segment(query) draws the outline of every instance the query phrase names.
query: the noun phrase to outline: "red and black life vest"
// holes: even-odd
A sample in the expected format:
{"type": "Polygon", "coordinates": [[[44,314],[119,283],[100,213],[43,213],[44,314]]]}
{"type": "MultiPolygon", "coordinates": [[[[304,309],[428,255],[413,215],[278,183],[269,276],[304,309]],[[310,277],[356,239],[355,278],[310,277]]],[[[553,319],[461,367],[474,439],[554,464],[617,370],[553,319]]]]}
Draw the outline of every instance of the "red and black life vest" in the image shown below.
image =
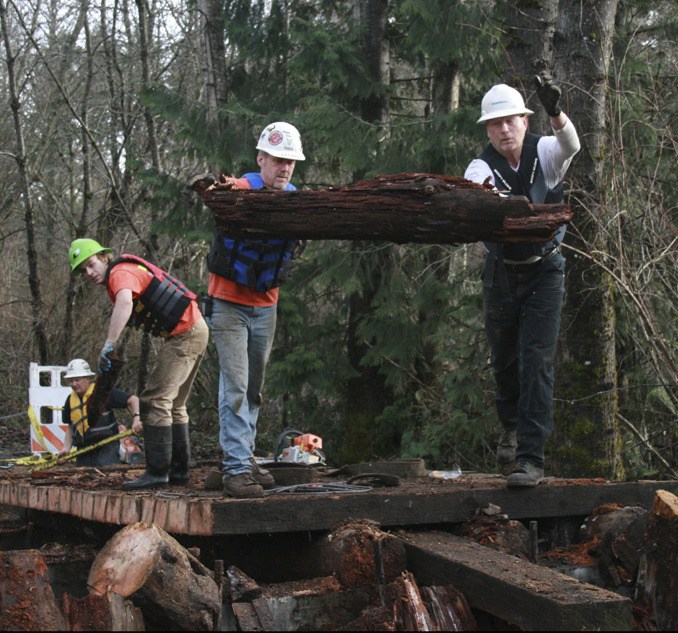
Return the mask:
{"type": "Polygon", "coordinates": [[[133,301],[133,312],[127,324],[141,329],[155,336],[166,336],[176,327],[185,311],[197,295],[189,289],[179,280],[153,264],[137,256],[130,254],[123,254],[109,264],[106,274],[106,281],[113,267],[121,263],[132,263],[143,267],[151,273],[152,278],[147,288],[138,298],[133,301]]]}

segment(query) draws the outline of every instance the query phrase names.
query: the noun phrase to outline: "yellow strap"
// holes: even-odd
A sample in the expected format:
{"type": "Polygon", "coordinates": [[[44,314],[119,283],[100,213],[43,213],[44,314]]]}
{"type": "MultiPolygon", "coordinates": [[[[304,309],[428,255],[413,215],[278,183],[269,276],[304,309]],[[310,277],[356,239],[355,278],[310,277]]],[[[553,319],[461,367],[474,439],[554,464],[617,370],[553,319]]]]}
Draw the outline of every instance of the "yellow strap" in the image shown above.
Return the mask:
{"type": "Polygon", "coordinates": [[[28,410],[28,415],[37,440],[41,446],[46,452],[50,452],[46,445],[45,439],[41,429],[41,427],[34,410],[32,406],[29,403],[28,410]]]}
{"type": "Polygon", "coordinates": [[[31,465],[50,462],[53,460],[51,459],[45,459],[44,457],[36,455],[29,456],[18,458],[12,458],[0,459],[0,462],[12,462],[17,465],[31,465]]]}
{"type": "Polygon", "coordinates": [[[96,449],[104,445],[131,435],[134,433],[132,429],[128,429],[118,434],[111,436],[102,440],[95,444],[87,446],[79,450],[73,451],[68,454],[57,459],[51,460],[44,464],[39,464],[32,470],[43,470],[58,465],[60,465],[75,458],[80,455],[96,449]]]}

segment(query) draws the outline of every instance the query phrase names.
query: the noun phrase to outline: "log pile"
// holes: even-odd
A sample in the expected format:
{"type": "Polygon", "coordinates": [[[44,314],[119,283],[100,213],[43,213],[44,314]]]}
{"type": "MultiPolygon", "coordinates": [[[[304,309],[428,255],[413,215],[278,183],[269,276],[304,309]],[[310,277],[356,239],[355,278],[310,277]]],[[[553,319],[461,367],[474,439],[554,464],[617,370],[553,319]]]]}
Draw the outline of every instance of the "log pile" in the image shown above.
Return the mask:
{"type": "Polygon", "coordinates": [[[651,512],[641,507],[606,504],[597,507],[580,528],[582,540],[570,548],[543,553],[539,566],[525,560],[525,530],[518,530],[497,507],[480,511],[461,528],[464,538],[445,532],[425,531],[396,536],[382,531],[377,523],[368,520],[346,521],[305,551],[321,566],[315,568],[325,576],[268,585],[259,583],[239,568],[231,565],[224,574],[222,561],[215,561],[214,573],[200,563],[198,549],[186,549],[156,525],[135,522],[120,530],[97,554],[92,546],[76,551],[54,545],[38,550],[0,552],[0,630],[217,630],[231,611],[231,622],[241,630],[277,630],[294,625],[304,630],[473,630],[479,627],[475,618],[491,616],[525,630],[561,630],[561,624],[568,630],[620,630],[633,622],[633,630],[676,630],[678,623],[678,582],[675,571],[678,560],[678,497],[665,490],[657,490],[651,512]],[[79,558],[88,561],[88,595],[78,599],[52,586],[47,566],[79,558]],[[556,560],[579,570],[598,567],[597,588],[549,569],[556,560]],[[516,607],[516,602],[531,604],[539,604],[537,611],[516,607]],[[312,624],[298,618],[316,617],[312,624]]]}
{"type": "Polygon", "coordinates": [[[216,630],[221,612],[221,590],[210,571],[169,535],[156,526],[137,522],[128,526],[117,533],[94,558],[88,576],[89,594],[78,599],[66,592],[58,599],[50,580],[47,559],[60,563],[74,562],[75,554],[57,546],[44,550],[22,550],[0,553],[0,631],[51,630],[129,631],[158,630],[187,631],[216,630]]]}
{"type": "Polygon", "coordinates": [[[233,237],[256,239],[274,238],[295,240],[320,239],[372,240],[399,243],[455,244],[482,241],[501,242],[543,242],[551,239],[559,227],[573,219],[569,206],[562,204],[531,204],[527,198],[519,196],[502,196],[485,186],[457,177],[423,173],[405,173],[379,176],[353,185],[316,190],[282,191],[266,190],[235,190],[232,178],[194,180],[192,187],[214,214],[215,226],[233,237]]]}
{"type": "Polygon", "coordinates": [[[407,570],[404,547],[400,539],[382,531],[373,521],[346,521],[322,539],[313,555],[321,560],[323,570],[328,576],[302,581],[286,583],[282,594],[279,587],[262,587],[235,567],[228,570],[231,606],[240,630],[283,630],[392,630],[415,631],[444,630],[473,630],[477,628],[474,616],[463,595],[451,585],[420,587],[412,573],[407,570]],[[277,613],[303,613],[317,616],[313,622],[305,621],[303,628],[285,628],[294,624],[294,616],[282,623],[277,613]],[[314,597],[316,606],[311,606],[314,597]]]}

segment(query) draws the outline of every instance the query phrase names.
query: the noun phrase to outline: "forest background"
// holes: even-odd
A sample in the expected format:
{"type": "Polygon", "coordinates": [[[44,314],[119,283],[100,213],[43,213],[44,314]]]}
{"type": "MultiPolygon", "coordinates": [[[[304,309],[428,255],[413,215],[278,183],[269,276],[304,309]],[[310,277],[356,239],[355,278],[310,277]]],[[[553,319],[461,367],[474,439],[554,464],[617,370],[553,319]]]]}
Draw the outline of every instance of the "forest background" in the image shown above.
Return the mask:
{"type": "MultiPolygon", "coordinates": [[[[301,129],[307,161],[298,163],[293,182],[300,188],[321,188],[388,173],[425,172],[460,176],[488,141],[477,121],[481,97],[493,84],[505,82],[519,88],[536,114],[529,119],[531,132],[551,133],[531,82],[535,73],[549,70],[563,89],[563,108],[578,128],[582,146],[566,177],[566,199],[575,213],[565,244],[567,292],[557,366],[556,429],[549,446],[546,474],[616,478],[676,476],[678,470],[677,267],[676,184],[678,29],[673,3],[665,0],[140,0],[0,0],[1,55],[0,164],[0,425],[27,424],[28,363],[63,365],[78,356],[94,363],[105,338],[110,306],[104,292],[69,274],[67,251],[73,238],[92,237],[120,252],[136,253],[171,271],[198,292],[206,289],[205,257],[211,241],[212,213],[185,189],[190,177],[206,172],[239,175],[254,168],[257,133],[269,122],[285,119],[301,129]]],[[[329,240],[312,242],[281,292],[278,328],[266,386],[257,447],[268,452],[286,427],[322,435],[328,462],[336,464],[377,459],[423,457],[429,467],[493,472],[498,426],[482,323],[479,244],[425,245],[329,240]]],[[[189,403],[194,437],[219,455],[217,412],[218,362],[211,344],[189,403]]],[[[127,327],[123,344],[127,363],[119,386],[139,393],[154,362],[158,342],[127,327]]]]}

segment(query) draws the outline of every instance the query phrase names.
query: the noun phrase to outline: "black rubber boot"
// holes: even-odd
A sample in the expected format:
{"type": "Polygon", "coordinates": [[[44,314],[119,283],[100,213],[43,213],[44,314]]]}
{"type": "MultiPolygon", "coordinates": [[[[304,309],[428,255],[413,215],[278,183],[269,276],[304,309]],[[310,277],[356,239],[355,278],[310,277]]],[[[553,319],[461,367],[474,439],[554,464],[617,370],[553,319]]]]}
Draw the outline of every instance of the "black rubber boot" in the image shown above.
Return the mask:
{"type": "Polygon", "coordinates": [[[172,450],[171,463],[169,471],[169,483],[175,485],[187,485],[189,481],[189,465],[191,453],[190,449],[189,424],[178,424],[172,426],[172,450]]]}
{"type": "Polygon", "coordinates": [[[135,490],[155,487],[168,484],[169,479],[168,475],[172,456],[172,427],[162,427],[146,425],[144,429],[144,446],[146,462],[146,472],[140,477],[135,480],[125,482],[121,487],[125,490],[135,490]]]}

